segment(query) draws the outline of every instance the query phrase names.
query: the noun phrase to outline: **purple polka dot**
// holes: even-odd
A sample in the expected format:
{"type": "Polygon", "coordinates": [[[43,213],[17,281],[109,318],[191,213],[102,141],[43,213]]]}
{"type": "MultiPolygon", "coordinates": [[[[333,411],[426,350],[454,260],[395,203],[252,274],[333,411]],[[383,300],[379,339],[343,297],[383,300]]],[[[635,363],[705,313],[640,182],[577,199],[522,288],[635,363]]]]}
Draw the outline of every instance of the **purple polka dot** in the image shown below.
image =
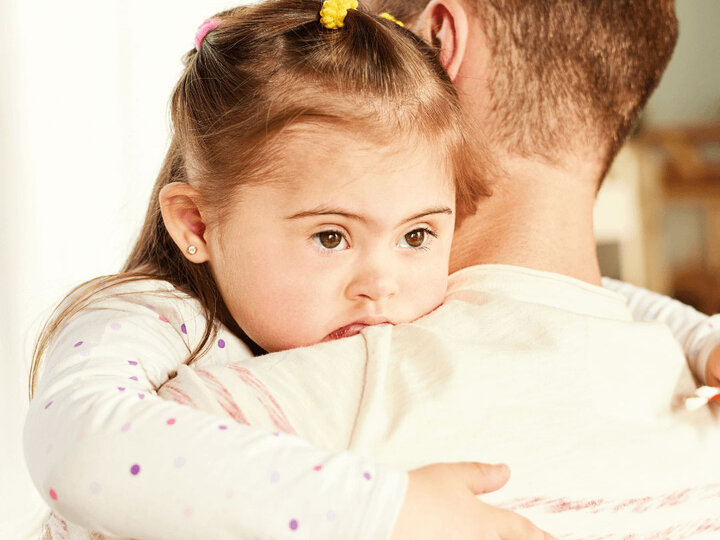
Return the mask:
{"type": "Polygon", "coordinates": [[[223,339],[219,339],[217,343],[218,347],[222,349],[223,348],[225,348],[226,344],[224,340],[223,339]]]}
{"type": "Polygon", "coordinates": [[[277,437],[278,436],[281,434],[278,432],[273,432],[272,435],[277,437]]]}
{"type": "Polygon", "coordinates": [[[328,521],[334,521],[336,518],[336,514],[333,510],[329,510],[326,515],[328,521]]]}
{"type": "Polygon", "coordinates": [[[124,392],[126,388],[124,387],[117,387],[118,390],[122,392],[123,390],[124,392]]]}
{"type": "Polygon", "coordinates": [[[130,360],[129,362],[128,360],[128,364],[133,366],[137,366],[139,362],[130,360]]]}
{"type": "Polygon", "coordinates": [[[144,393],[138,393],[138,398],[142,400],[143,398],[144,400],[145,395],[144,393]]]}
{"type": "Polygon", "coordinates": [[[217,427],[221,430],[226,430],[227,428],[227,426],[225,425],[220,425],[217,427]]]}
{"type": "Polygon", "coordinates": [[[129,379],[131,380],[138,381],[138,377],[136,376],[131,376],[129,379]]]}
{"type": "Polygon", "coordinates": [[[292,519],[289,524],[289,526],[291,530],[295,530],[298,528],[298,524],[297,520],[293,519],[292,519]]]}
{"type": "Polygon", "coordinates": [[[121,328],[121,324],[116,322],[115,322],[110,325],[110,326],[112,330],[118,330],[121,328]]]}
{"type": "Polygon", "coordinates": [[[708,327],[711,329],[713,329],[714,328],[713,323],[708,323],[708,327]]]}
{"type": "Polygon", "coordinates": [[[181,326],[181,331],[182,333],[187,335],[187,331],[186,326],[184,323],[181,326]]]}
{"type": "Polygon", "coordinates": [[[79,341],[73,345],[75,346],[73,347],[79,347],[83,345],[83,341],[79,341]]]}
{"type": "Polygon", "coordinates": [[[102,490],[102,489],[101,485],[97,482],[92,482],[89,486],[90,491],[94,494],[99,494],[102,490]]]}
{"type": "Polygon", "coordinates": [[[372,477],[370,473],[369,472],[365,472],[363,475],[363,477],[367,480],[371,480],[372,477]]]}
{"type": "Polygon", "coordinates": [[[280,475],[278,471],[273,471],[270,476],[270,480],[272,483],[276,483],[279,481],[280,477],[280,475]]]}
{"type": "Polygon", "coordinates": [[[184,466],[186,462],[186,458],[182,456],[177,456],[174,461],[174,465],[176,468],[180,468],[184,466]]]}
{"type": "Polygon", "coordinates": [[[134,464],[130,469],[131,474],[133,475],[137,475],[140,471],[140,467],[138,464],[134,464]]]}
{"type": "Polygon", "coordinates": [[[126,423],[121,427],[121,431],[126,432],[130,429],[131,425],[130,423],[126,423]]]}
{"type": "Polygon", "coordinates": [[[53,401],[51,401],[47,403],[44,408],[47,409],[53,404],[53,401]]]}

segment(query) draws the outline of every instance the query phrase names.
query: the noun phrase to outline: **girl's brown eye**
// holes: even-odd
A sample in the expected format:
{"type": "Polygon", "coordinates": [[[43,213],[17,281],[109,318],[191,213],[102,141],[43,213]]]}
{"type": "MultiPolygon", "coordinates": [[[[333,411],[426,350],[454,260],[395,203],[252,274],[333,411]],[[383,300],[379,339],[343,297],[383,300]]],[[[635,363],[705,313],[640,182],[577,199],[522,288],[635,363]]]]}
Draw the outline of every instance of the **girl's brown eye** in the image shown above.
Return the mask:
{"type": "Polygon", "coordinates": [[[426,231],[423,229],[417,229],[407,233],[404,237],[405,241],[408,246],[414,248],[418,248],[422,246],[425,242],[426,238],[426,231]]]}
{"type": "Polygon", "coordinates": [[[336,249],[343,242],[343,238],[342,234],[336,231],[326,231],[315,234],[315,237],[319,244],[323,247],[327,249],[336,249]]]}

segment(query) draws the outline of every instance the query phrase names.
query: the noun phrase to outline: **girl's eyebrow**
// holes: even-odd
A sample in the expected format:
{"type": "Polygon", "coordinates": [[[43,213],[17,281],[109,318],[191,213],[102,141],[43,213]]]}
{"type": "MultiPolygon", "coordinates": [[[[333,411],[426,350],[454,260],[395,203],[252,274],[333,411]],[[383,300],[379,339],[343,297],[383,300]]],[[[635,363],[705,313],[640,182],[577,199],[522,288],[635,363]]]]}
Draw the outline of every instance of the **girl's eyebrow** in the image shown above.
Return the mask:
{"type": "MultiPolygon", "coordinates": [[[[326,207],[322,206],[314,209],[297,213],[285,218],[289,220],[310,217],[326,215],[335,215],[366,223],[369,220],[365,217],[339,208],[326,207]]],[[[443,206],[444,207],[433,207],[418,213],[403,220],[400,224],[406,223],[429,215],[442,214],[452,215],[453,212],[451,208],[443,206]]]]}
{"type": "Polygon", "coordinates": [[[448,207],[434,207],[414,215],[408,218],[400,223],[405,223],[424,217],[431,215],[439,214],[443,214],[452,215],[453,211],[448,207]]]}

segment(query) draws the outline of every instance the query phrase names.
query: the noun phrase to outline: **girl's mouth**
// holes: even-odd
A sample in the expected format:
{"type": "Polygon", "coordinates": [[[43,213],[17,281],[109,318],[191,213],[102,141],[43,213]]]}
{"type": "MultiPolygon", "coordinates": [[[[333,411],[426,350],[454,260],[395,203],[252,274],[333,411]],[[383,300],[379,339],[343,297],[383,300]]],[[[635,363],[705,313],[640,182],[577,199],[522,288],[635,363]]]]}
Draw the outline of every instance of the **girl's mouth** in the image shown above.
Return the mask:
{"type": "Polygon", "coordinates": [[[329,341],[357,335],[363,329],[370,326],[381,324],[390,324],[386,321],[378,321],[380,322],[370,324],[361,322],[352,323],[342,327],[332,332],[325,337],[323,341],[329,341]]]}
{"type": "Polygon", "coordinates": [[[359,323],[352,323],[336,330],[329,334],[323,341],[329,341],[346,337],[349,337],[357,334],[364,328],[368,326],[367,324],[359,323]]]}

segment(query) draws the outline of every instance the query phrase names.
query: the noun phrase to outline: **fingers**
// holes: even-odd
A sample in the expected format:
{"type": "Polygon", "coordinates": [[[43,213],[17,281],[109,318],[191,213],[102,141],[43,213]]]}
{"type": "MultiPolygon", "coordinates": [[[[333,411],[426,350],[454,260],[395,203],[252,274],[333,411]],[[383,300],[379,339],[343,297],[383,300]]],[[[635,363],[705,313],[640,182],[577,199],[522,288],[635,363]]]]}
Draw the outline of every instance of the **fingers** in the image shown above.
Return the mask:
{"type": "Polygon", "coordinates": [[[451,464],[451,466],[456,468],[456,473],[462,476],[469,489],[475,494],[479,494],[491,492],[501,488],[509,479],[510,475],[510,471],[508,466],[504,464],[489,464],[472,462],[451,464]]]}
{"type": "Polygon", "coordinates": [[[503,511],[505,514],[502,519],[497,519],[496,523],[503,526],[500,536],[503,540],[557,540],[555,537],[537,527],[528,519],[509,511],[503,511]]]}
{"type": "Polygon", "coordinates": [[[433,539],[445,536],[455,539],[474,540],[481,538],[501,540],[555,540],[552,536],[537,528],[531,521],[511,511],[489,505],[480,500],[477,495],[500,489],[509,479],[510,472],[507,464],[494,465],[472,462],[431,464],[409,472],[408,488],[399,517],[393,532],[393,540],[410,540],[433,539]]]}
{"type": "Polygon", "coordinates": [[[711,353],[708,359],[706,369],[706,383],[711,386],[720,386],[720,346],[716,346],[711,353]]]}

